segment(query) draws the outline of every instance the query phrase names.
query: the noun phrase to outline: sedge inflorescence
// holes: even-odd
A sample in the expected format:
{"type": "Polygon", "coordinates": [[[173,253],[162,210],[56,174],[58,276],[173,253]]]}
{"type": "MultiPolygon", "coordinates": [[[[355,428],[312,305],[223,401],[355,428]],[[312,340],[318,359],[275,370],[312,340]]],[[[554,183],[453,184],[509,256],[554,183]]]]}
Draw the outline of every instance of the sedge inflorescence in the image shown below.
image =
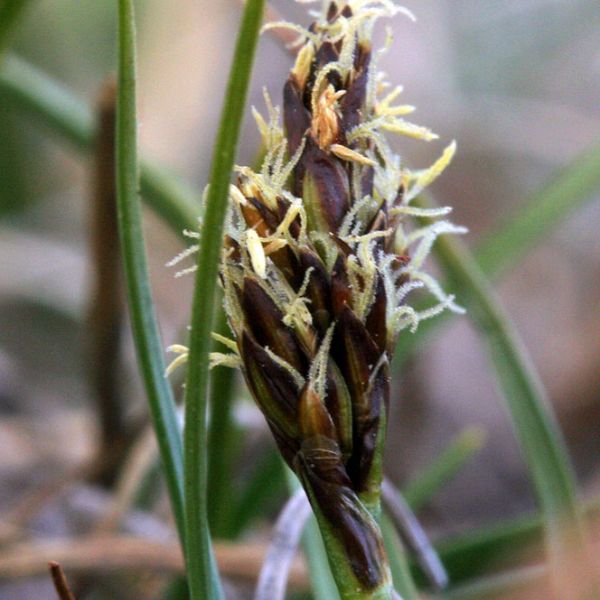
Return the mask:
{"type": "MultiPolygon", "coordinates": [[[[398,336],[445,309],[462,310],[423,266],[437,235],[465,232],[445,219],[450,207],[427,209],[410,204],[451,162],[456,144],[450,144],[431,168],[411,171],[390,146],[388,133],[428,141],[437,138],[429,129],[405,120],[415,107],[397,103],[402,87],[390,87],[376,63],[389,44],[374,53],[371,46],[374,25],[380,18],[412,14],[388,0],[327,1],[308,30],[286,22],[270,23],[264,28],[285,27],[299,33],[297,58],[283,89],[282,111],[265,91],[266,116],[254,110],[264,149],[262,168],[236,167],[236,183],[229,188],[231,209],[223,244],[220,277],[232,339],[216,336],[229,351],[210,355],[214,365],[240,367],[251,393],[263,413],[284,459],[301,480],[318,520],[342,597],[389,598],[392,589],[378,522],[382,458],[390,391],[390,362],[398,336]],[[434,297],[431,307],[420,312],[410,305],[411,294],[421,287],[434,297]]],[[[171,348],[179,354],[172,367],[186,361],[187,348],[178,345],[171,348]]],[[[199,249],[195,245],[172,262],[178,261],[199,249]]]]}

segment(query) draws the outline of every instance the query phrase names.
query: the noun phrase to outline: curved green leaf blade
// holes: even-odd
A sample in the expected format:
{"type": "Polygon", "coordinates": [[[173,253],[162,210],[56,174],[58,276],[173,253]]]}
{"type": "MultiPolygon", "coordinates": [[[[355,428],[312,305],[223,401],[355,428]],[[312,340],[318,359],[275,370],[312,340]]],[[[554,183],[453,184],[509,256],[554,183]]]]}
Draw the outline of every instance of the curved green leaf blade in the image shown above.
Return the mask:
{"type": "Polygon", "coordinates": [[[171,389],[164,375],[163,348],[158,329],[149,280],[141,220],[138,184],[135,47],[135,33],[132,0],[119,0],[119,66],[117,112],[116,153],[117,158],[116,177],[119,226],[126,278],[128,299],[135,346],[160,450],[176,523],[183,541],[183,474],[182,443],[171,389]]]}
{"type": "Polygon", "coordinates": [[[391,519],[384,513],[381,520],[381,526],[385,545],[389,560],[395,590],[399,592],[403,600],[419,600],[418,592],[412,577],[407,558],[404,548],[397,532],[391,519]]]}
{"type": "Polygon", "coordinates": [[[595,146],[576,157],[574,161],[559,171],[544,185],[530,197],[508,223],[485,239],[475,250],[475,257],[482,271],[489,277],[495,277],[518,262],[533,246],[572,213],[574,207],[580,204],[584,199],[592,197],[594,193],[599,191],[600,183],[600,146],[595,146]]]}
{"type": "Polygon", "coordinates": [[[229,186],[250,77],[264,6],[264,0],[247,0],[237,41],[211,167],[210,185],[200,242],[193,302],[185,402],[184,454],[185,472],[185,516],[188,578],[192,600],[208,600],[222,597],[210,544],[207,510],[207,462],[206,441],[207,433],[206,414],[209,373],[208,358],[211,342],[210,338],[214,317],[214,306],[217,296],[217,277],[225,216],[228,202],[229,186]]]}
{"type": "Polygon", "coordinates": [[[514,429],[528,465],[545,524],[549,553],[557,570],[562,569],[565,556],[577,546],[584,548],[585,542],[580,523],[576,495],[576,485],[561,433],[556,423],[543,387],[519,337],[494,295],[482,272],[464,244],[455,239],[444,237],[437,240],[434,251],[439,262],[450,282],[450,289],[458,293],[458,298],[468,306],[470,317],[474,320],[487,344],[510,414],[514,429]]]}
{"type": "MultiPolygon", "coordinates": [[[[8,56],[0,68],[0,103],[8,102],[38,120],[75,147],[78,151],[87,152],[93,149],[95,137],[95,121],[91,110],[57,82],[25,61],[13,56],[8,56]]],[[[194,229],[197,225],[198,207],[198,194],[178,179],[153,163],[141,161],[140,168],[140,190],[144,199],[153,210],[180,235],[183,229],[194,229]]]]}
{"type": "Polygon", "coordinates": [[[485,431],[478,427],[468,427],[458,434],[435,460],[407,483],[402,492],[405,500],[414,511],[418,511],[427,502],[464,467],[467,462],[482,448],[485,442],[485,431]]]}

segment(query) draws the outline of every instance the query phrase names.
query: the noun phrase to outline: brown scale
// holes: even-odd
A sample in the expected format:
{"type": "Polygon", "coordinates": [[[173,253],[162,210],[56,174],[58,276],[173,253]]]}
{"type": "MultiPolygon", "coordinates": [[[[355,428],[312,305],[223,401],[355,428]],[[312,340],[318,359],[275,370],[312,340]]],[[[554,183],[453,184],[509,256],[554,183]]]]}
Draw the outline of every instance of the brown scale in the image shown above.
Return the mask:
{"type": "Polygon", "coordinates": [[[281,440],[285,440],[288,448],[297,450],[296,442],[299,436],[298,413],[298,397],[297,386],[288,370],[273,360],[262,346],[252,335],[249,331],[245,330],[240,338],[238,343],[241,356],[243,360],[243,372],[248,385],[261,409],[268,419],[270,425],[274,425],[279,435],[281,440]]]}
{"type": "Polygon", "coordinates": [[[306,148],[302,158],[302,162],[306,170],[304,177],[312,177],[320,199],[319,207],[322,216],[325,221],[330,232],[337,232],[350,207],[350,195],[348,175],[344,167],[339,160],[320,149],[316,143],[309,137],[306,144],[306,148]]]}
{"type": "Polygon", "coordinates": [[[346,306],[352,307],[352,295],[349,286],[349,281],[346,269],[346,262],[342,254],[339,254],[332,271],[331,276],[331,294],[334,317],[337,318],[338,316],[346,306]]]}
{"type": "Polygon", "coordinates": [[[331,358],[328,361],[326,394],[325,401],[325,407],[330,414],[336,430],[338,443],[341,450],[344,464],[351,457],[353,446],[352,423],[352,406],[349,392],[340,370],[331,358]]]}
{"type": "Polygon", "coordinates": [[[385,287],[382,276],[378,273],[375,288],[375,297],[373,303],[365,320],[365,327],[370,332],[371,336],[382,354],[387,350],[387,321],[386,317],[387,297],[385,287]]]}
{"type": "Polygon", "coordinates": [[[330,325],[333,310],[331,304],[331,287],[326,269],[318,255],[307,247],[302,247],[299,252],[299,261],[301,273],[305,273],[312,269],[309,279],[309,283],[307,289],[307,296],[310,301],[310,310],[313,317],[313,322],[322,337],[326,332],[330,325]]]}
{"type": "Polygon", "coordinates": [[[345,133],[349,131],[361,123],[364,119],[362,112],[366,98],[366,92],[369,74],[370,52],[368,48],[359,45],[354,68],[350,75],[350,80],[347,85],[347,92],[341,99],[340,106],[342,117],[342,128],[345,133]]]}
{"type": "MultiPolygon", "coordinates": [[[[292,329],[282,324],[284,315],[271,298],[263,289],[260,283],[253,278],[245,276],[240,302],[244,317],[245,325],[259,344],[264,347],[269,347],[274,353],[293,367],[302,374],[306,375],[308,368],[308,362],[303,343],[292,329]]],[[[309,354],[308,358],[312,358],[309,354]]]]}
{"type": "Polygon", "coordinates": [[[353,451],[347,465],[349,475],[355,484],[357,492],[365,491],[364,482],[368,480],[375,453],[375,445],[382,411],[386,409],[387,400],[384,396],[389,390],[389,375],[382,365],[388,362],[380,363],[382,353],[366,327],[348,306],[341,311],[338,318],[332,346],[332,357],[339,366],[351,396],[353,411],[353,451]]]}

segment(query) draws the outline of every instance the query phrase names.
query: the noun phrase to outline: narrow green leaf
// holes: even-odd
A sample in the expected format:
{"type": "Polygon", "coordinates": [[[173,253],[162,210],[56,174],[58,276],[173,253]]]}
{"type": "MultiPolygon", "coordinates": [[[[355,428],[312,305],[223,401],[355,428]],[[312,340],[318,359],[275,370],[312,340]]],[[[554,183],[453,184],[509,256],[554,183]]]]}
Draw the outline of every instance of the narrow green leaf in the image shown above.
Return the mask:
{"type": "Polygon", "coordinates": [[[186,383],[184,445],[185,483],[185,516],[188,578],[192,600],[211,600],[222,596],[210,543],[207,514],[207,486],[206,417],[208,382],[209,378],[208,357],[211,342],[210,335],[213,325],[215,303],[217,296],[217,278],[224,222],[228,201],[229,186],[253,62],[264,6],[264,0],[247,0],[237,41],[211,167],[210,185],[200,242],[193,302],[188,368],[186,383]]]}
{"type": "Polygon", "coordinates": [[[419,600],[418,592],[412,577],[407,558],[404,548],[397,532],[391,519],[384,513],[382,517],[382,521],[381,525],[385,546],[389,561],[395,590],[400,594],[403,600],[419,600]]]}
{"type": "Polygon", "coordinates": [[[582,548],[584,543],[580,528],[574,478],[561,434],[555,421],[542,385],[522,343],[504,311],[500,306],[483,274],[465,246],[455,238],[443,237],[437,240],[434,250],[439,263],[450,281],[449,289],[457,293],[460,300],[466,304],[487,345],[502,388],[516,434],[528,465],[538,500],[545,522],[549,552],[556,568],[561,565],[564,553],[572,550],[575,539],[582,548]]]}
{"type": "Polygon", "coordinates": [[[308,565],[314,600],[339,600],[339,593],[331,572],[328,559],[316,519],[312,514],[304,531],[302,539],[304,554],[308,565]]]}
{"type": "MultiPolygon", "coordinates": [[[[211,373],[209,398],[211,403],[210,418],[208,429],[208,516],[212,534],[218,538],[230,537],[230,526],[235,505],[236,493],[232,490],[233,470],[240,433],[233,420],[232,410],[235,399],[234,395],[235,383],[235,370],[219,366],[211,373]]],[[[227,337],[231,335],[224,310],[220,309],[217,321],[216,332],[227,337]]],[[[214,350],[222,352],[223,346],[216,341],[214,350]]],[[[221,303],[220,297],[217,304],[221,303]]]]}
{"type": "Polygon", "coordinates": [[[442,595],[443,600],[489,600],[513,597],[509,595],[526,590],[536,590],[536,597],[543,598],[551,597],[551,592],[547,586],[548,570],[541,566],[522,568],[515,571],[491,576],[448,591],[442,595]]]}
{"type": "MultiPolygon", "coordinates": [[[[91,110],[54,80],[25,61],[13,56],[8,56],[0,70],[0,92],[2,105],[7,102],[36,119],[74,146],[79,151],[92,152],[95,135],[95,121],[91,110]]],[[[198,194],[175,177],[165,172],[165,170],[152,163],[141,162],[140,190],[148,205],[179,234],[185,229],[197,228],[197,216],[199,212],[198,194]]]]}
{"type": "Polygon", "coordinates": [[[18,22],[24,14],[31,0],[3,0],[0,4],[0,57],[7,48],[13,36],[18,22]]]}
{"type": "Polygon", "coordinates": [[[547,233],[556,227],[587,199],[598,193],[600,186],[600,145],[596,145],[578,156],[568,165],[559,171],[540,189],[532,195],[506,225],[484,240],[475,251],[475,255],[481,269],[486,275],[493,277],[512,267],[539,241],[549,234],[547,233]]]}
{"type": "Polygon", "coordinates": [[[149,280],[141,220],[141,214],[138,190],[135,42],[134,16],[131,0],[119,0],[119,78],[117,108],[116,152],[117,158],[116,178],[119,226],[127,286],[127,291],[134,341],[160,451],[176,523],[183,542],[183,476],[182,443],[171,389],[164,375],[163,348],[158,329],[149,280]]]}
{"type": "Polygon", "coordinates": [[[485,432],[479,427],[469,427],[459,434],[430,465],[418,474],[413,480],[408,482],[402,493],[406,501],[414,511],[418,511],[426,503],[465,466],[468,461],[483,447],[485,440],[485,432]]]}
{"type": "MultiPolygon", "coordinates": [[[[521,517],[504,521],[497,524],[469,531],[440,540],[436,547],[452,581],[456,583],[482,576],[491,569],[516,567],[525,552],[527,556],[538,556],[543,541],[544,525],[542,518],[538,515],[521,517]]],[[[600,522],[600,500],[595,500],[584,507],[585,521],[593,530],[600,522]]]]}

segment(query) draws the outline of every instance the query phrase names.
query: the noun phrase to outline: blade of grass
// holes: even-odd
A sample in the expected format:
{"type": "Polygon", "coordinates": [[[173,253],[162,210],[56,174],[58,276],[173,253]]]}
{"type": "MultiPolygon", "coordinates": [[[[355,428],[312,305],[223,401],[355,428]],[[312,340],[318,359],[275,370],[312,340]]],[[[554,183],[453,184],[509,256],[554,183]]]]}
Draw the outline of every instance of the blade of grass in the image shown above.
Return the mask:
{"type": "MultiPolygon", "coordinates": [[[[539,555],[539,547],[543,541],[543,519],[538,515],[507,520],[495,525],[465,532],[439,541],[436,547],[452,581],[456,583],[466,579],[481,576],[491,567],[514,567],[522,555],[515,553],[515,548],[530,552],[534,555],[539,555]]],[[[585,506],[585,522],[594,530],[600,522],[600,500],[595,500],[585,506]]]]}
{"type": "Polygon", "coordinates": [[[505,313],[499,304],[478,265],[465,246],[455,238],[440,237],[434,247],[434,252],[453,289],[467,306],[487,345],[503,391],[517,438],[520,444],[530,471],[533,484],[545,523],[549,555],[557,572],[561,571],[564,559],[573,549],[573,543],[582,548],[585,544],[579,521],[574,478],[561,434],[555,421],[543,387],[521,341],[505,313]]]}
{"type": "Polygon", "coordinates": [[[548,182],[532,195],[506,225],[486,238],[476,249],[475,256],[482,271],[491,278],[498,275],[515,264],[539,241],[573,212],[574,207],[578,206],[586,199],[594,196],[594,192],[599,192],[600,182],[600,145],[596,145],[578,156],[575,160],[552,176],[548,182]]]}
{"type": "Polygon", "coordinates": [[[118,8],[119,18],[119,64],[117,110],[116,152],[117,160],[116,179],[119,226],[127,286],[127,291],[134,341],[160,451],[176,524],[183,543],[183,474],[182,443],[171,389],[164,375],[163,348],[158,329],[149,280],[141,220],[141,213],[138,192],[135,44],[135,33],[131,0],[119,0],[118,8]]]}
{"type": "MultiPolygon", "coordinates": [[[[228,538],[235,505],[235,496],[231,488],[233,473],[233,465],[238,447],[240,432],[236,426],[232,414],[235,384],[234,370],[222,366],[213,370],[210,380],[210,391],[209,396],[211,405],[208,435],[208,514],[211,530],[214,536],[220,538],[228,538]]],[[[217,321],[216,332],[223,336],[231,336],[224,310],[220,309],[217,321]]],[[[219,343],[215,343],[215,350],[219,352],[223,348],[219,343]]],[[[216,304],[221,305],[221,297],[216,304]]]]}
{"type": "Polygon", "coordinates": [[[24,14],[31,0],[4,0],[0,5],[0,57],[3,55],[11,41],[15,31],[18,22],[24,14]]]}
{"type": "Polygon", "coordinates": [[[552,598],[551,592],[548,588],[547,583],[548,571],[542,566],[534,566],[492,576],[470,583],[455,589],[451,589],[442,595],[443,600],[490,600],[511,597],[515,592],[535,589],[535,597],[542,598],[552,598]]]}
{"type": "MultiPolygon", "coordinates": [[[[8,56],[0,69],[0,92],[3,106],[8,102],[42,123],[75,147],[79,152],[89,152],[93,149],[96,132],[94,116],[88,106],[73,96],[57,82],[25,61],[13,56],[8,56]]],[[[142,161],[140,167],[140,190],[143,197],[151,208],[180,235],[183,230],[196,228],[199,211],[198,194],[174,176],[169,174],[162,168],[152,163],[142,161]]]]}
{"type": "Polygon", "coordinates": [[[264,0],[247,0],[237,41],[211,167],[210,185],[200,242],[193,302],[185,401],[184,455],[185,475],[184,496],[188,578],[192,600],[208,600],[222,597],[210,544],[207,514],[207,488],[206,415],[209,372],[208,357],[211,343],[210,336],[213,325],[215,303],[217,296],[217,277],[225,216],[228,202],[229,186],[259,31],[264,8],[264,0]]]}
{"type": "Polygon", "coordinates": [[[400,594],[403,600],[418,600],[419,597],[416,586],[413,580],[404,548],[395,527],[388,516],[384,513],[382,517],[382,531],[384,542],[390,565],[394,587],[400,594]]]}
{"type": "Polygon", "coordinates": [[[412,480],[407,483],[402,492],[404,498],[413,510],[417,511],[427,503],[445,484],[449,482],[484,445],[485,441],[485,433],[480,427],[469,427],[460,433],[429,466],[424,469],[412,480]]]}

